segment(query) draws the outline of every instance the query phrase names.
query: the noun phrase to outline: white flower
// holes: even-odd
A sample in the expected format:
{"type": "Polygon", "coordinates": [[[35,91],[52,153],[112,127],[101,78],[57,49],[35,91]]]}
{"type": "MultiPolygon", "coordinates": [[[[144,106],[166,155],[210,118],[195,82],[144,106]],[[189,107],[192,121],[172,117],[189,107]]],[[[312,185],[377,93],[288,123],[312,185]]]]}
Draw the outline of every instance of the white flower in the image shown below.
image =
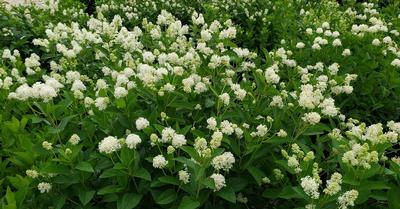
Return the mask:
{"type": "Polygon", "coordinates": [[[357,198],[359,193],[355,190],[351,190],[344,193],[344,194],[339,197],[338,198],[339,209],[347,209],[349,205],[350,206],[354,206],[354,202],[357,198]]]}
{"type": "Polygon", "coordinates": [[[40,192],[41,193],[48,193],[51,189],[52,187],[50,183],[44,182],[42,182],[38,184],[38,189],[40,192]]]}
{"type": "Polygon", "coordinates": [[[219,99],[222,101],[225,106],[228,106],[230,102],[230,98],[229,94],[225,93],[224,93],[220,95],[219,94],[219,99]]]}
{"type": "Polygon", "coordinates": [[[129,134],[126,139],[125,142],[128,148],[131,149],[136,149],[137,145],[141,143],[141,139],[139,135],[133,134],[129,134]]]}
{"type": "Polygon", "coordinates": [[[235,162],[235,159],[232,153],[230,152],[224,152],[224,153],[218,156],[214,157],[211,163],[214,168],[214,169],[218,170],[223,169],[221,170],[229,171],[232,167],[235,162]]]}
{"type": "Polygon", "coordinates": [[[142,130],[146,128],[150,125],[149,122],[146,118],[140,117],[136,120],[135,125],[136,123],[136,129],[138,130],[142,130]]]}
{"type": "Polygon", "coordinates": [[[277,70],[277,66],[275,64],[274,66],[267,68],[265,72],[265,76],[267,83],[270,83],[275,84],[279,83],[280,78],[278,74],[276,74],[275,70],[277,70]]]}
{"type": "Polygon", "coordinates": [[[211,137],[210,146],[213,150],[214,149],[218,148],[221,144],[221,142],[223,138],[223,133],[219,131],[215,131],[212,135],[211,137]]]}
{"type": "Polygon", "coordinates": [[[351,54],[351,53],[350,49],[345,49],[342,54],[342,56],[350,56],[351,54]]]}
{"type": "Polygon", "coordinates": [[[153,158],[153,167],[156,168],[162,169],[163,168],[168,164],[168,161],[163,157],[165,156],[159,155],[153,158]]]}
{"type": "Polygon", "coordinates": [[[174,148],[178,148],[186,144],[187,140],[186,140],[184,135],[180,134],[174,134],[172,138],[172,145],[174,148]]]}
{"type": "Polygon", "coordinates": [[[211,117],[207,119],[207,128],[211,130],[215,130],[217,125],[217,122],[215,118],[213,117],[211,117]]]}
{"type": "Polygon", "coordinates": [[[160,142],[165,143],[166,143],[172,140],[176,133],[175,130],[170,127],[167,127],[163,129],[161,135],[162,136],[160,140],[160,142]]]}
{"type": "Polygon", "coordinates": [[[379,46],[381,43],[379,39],[375,39],[372,41],[372,45],[377,46],[379,46]]]}
{"type": "Polygon", "coordinates": [[[391,65],[396,67],[400,68],[400,59],[396,59],[398,58],[394,59],[391,63],[391,65]]]}
{"type": "Polygon", "coordinates": [[[26,175],[29,176],[29,177],[34,179],[38,177],[39,175],[39,173],[35,170],[26,170],[26,175]]]}
{"type": "Polygon", "coordinates": [[[49,141],[45,141],[42,143],[42,147],[47,150],[51,150],[53,147],[52,148],[52,143],[47,142],[49,141]]]}
{"type": "Polygon", "coordinates": [[[287,136],[287,132],[285,130],[281,129],[280,130],[277,134],[277,136],[282,137],[286,137],[287,136]]]}
{"type": "Polygon", "coordinates": [[[314,125],[320,122],[321,116],[316,112],[309,112],[311,113],[305,113],[303,118],[302,116],[303,121],[312,125],[314,125]]]}
{"type": "Polygon", "coordinates": [[[190,174],[185,170],[181,170],[178,172],[179,180],[181,181],[185,184],[189,183],[190,179],[190,174]]]}
{"type": "Polygon", "coordinates": [[[306,194],[312,198],[313,199],[318,199],[320,194],[319,195],[318,189],[319,185],[315,179],[310,176],[306,176],[306,177],[301,178],[301,186],[306,194]]]}
{"type": "Polygon", "coordinates": [[[113,152],[118,151],[121,147],[121,146],[117,138],[110,136],[109,136],[105,138],[100,142],[98,147],[100,152],[103,153],[109,154],[113,152]]]}
{"type": "Polygon", "coordinates": [[[100,97],[96,98],[95,102],[95,106],[100,110],[104,110],[106,109],[109,102],[109,98],[107,97],[100,97]]]}
{"type": "Polygon", "coordinates": [[[327,180],[327,185],[325,189],[323,190],[325,194],[331,195],[331,196],[336,194],[341,190],[342,176],[340,173],[334,172],[336,173],[332,174],[331,179],[327,180]]]}
{"type": "Polygon", "coordinates": [[[70,137],[69,142],[73,145],[77,145],[79,143],[80,139],[80,137],[76,134],[74,134],[70,137]]]}
{"type": "Polygon", "coordinates": [[[214,173],[215,174],[213,174],[209,177],[214,180],[215,186],[216,187],[214,191],[218,191],[224,187],[226,186],[225,179],[225,177],[223,175],[214,173]]]}
{"type": "Polygon", "coordinates": [[[342,46],[341,40],[339,39],[335,39],[332,43],[333,46],[335,47],[342,46]]]}
{"type": "Polygon", "coordinates": [[[305,47],[305,44],[303,42],[299,42],[296,44],[296,48],[297,48],[301,49],[305,47]]]}
{"type": "Polygon", "coordinates": [[[114,93],[115,98],[119,99],[120,98],[124,97],[128,95],[128,91],[123,87],[116,87],[114,93]]]}

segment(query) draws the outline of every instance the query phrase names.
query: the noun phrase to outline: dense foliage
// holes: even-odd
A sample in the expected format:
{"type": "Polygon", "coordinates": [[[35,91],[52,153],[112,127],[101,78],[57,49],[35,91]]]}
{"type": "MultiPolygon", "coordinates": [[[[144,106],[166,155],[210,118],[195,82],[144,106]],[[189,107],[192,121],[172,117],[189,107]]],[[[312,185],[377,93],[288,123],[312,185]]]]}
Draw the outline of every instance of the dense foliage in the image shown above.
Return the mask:
{"type": "Polygon", "coordinates": [[[400,207],[400,154],[399,148],[400,118],[400,1],[360,3],[355,1],[259,0],[238,1],[224,0],[158,0],[96,1],[96,8],[87,8],[88,1],[69,0],[61,1],[50,0],[46,4],[11,7],[0,4],[0,141],[0,198],[1,208],[116,208],[121,209],[144,208],[175,208],[184,209],[207,208],[303,208],[308,209],[385,208],[396,209],[400,207]]]}

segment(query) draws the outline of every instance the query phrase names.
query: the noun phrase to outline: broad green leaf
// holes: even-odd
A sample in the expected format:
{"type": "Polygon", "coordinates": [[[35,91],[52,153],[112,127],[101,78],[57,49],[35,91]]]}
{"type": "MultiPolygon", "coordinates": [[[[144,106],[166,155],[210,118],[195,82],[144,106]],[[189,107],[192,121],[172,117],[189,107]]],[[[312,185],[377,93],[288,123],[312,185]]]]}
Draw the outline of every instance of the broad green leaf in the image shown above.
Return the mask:
{"type": "Polygon", "coordinates": [[[231,187],[227,186],[227,187],[222,188],[220,191],[216,192],[216,195],[230,202],[235,203],[236,203],[236,197],[235,193],[231,187]]]}
{"type": "Polygon", "coordinates": [[[387,195],[389,207],[391,209],[398,209],[400,205],[400,187],[392,187],[391,189],[387,191],[387,195]]]}
{"type": "Polygon", "coordinates": [[[153,196],[154,199],[157,204],[163,205],[171,203],[175,200],[177,196],[175,190],[171,189],[168,189],[161,192],[152,192],[153,196]]]}
{"type": "Polygon", "coordinates": [[[126,194],[125,194],[121,197],[118,199],[117,204],[117,209],[131,209],[136,207],[139,203],[143,196],[143,195],[140,194],[128,193],[126,194]]]}
{"type": "Polygon", "coordinates": [[[262,182],[262,178],[266,177],[265,176],[264,172],[263,172],[259,169],[258,168],[253,166],[249,166],[247,169],[249,172],[253,177],[256,181],[259,186],[261,186],[262,182]]]}
{"type": "Polygon", "coordinates": [[[120,192],[123,188],[120,187],[116,185],[108,185],[110,186],[106,186],[101,189],[96,193],[99,195],[101,195],[113,193],[120,192]]]}
{"type": "Polygon", "coordinates": [[[188,196],[184,196],[182,199],[178,209],[195,209],[199,207],[200,206],[200,202],[199,202],[188,196]]]}
{"type": "Polygon", "coordinates": [[[139,169],[135,170],[133,175],[136,177],[144,179],[148,181],[151,181],[151,176],[149,172],[145,169],[141,167],[142,168],[137,168],[139,169]]]}
{"type": "Polygon", "coordinates": [[[96,192],[94,190],[88,191],[82,190],[81,188],[78,193],[79,199],[83,205],[85,205],[89,203],[92,199],[94,196],[96,192]]]}
{"type": "Polygon", "coordinates": [[[125,174],[122,171],[112,168],[109,169],[104,171],[99,177],[100,178],[107,178],[119,176],[123,176],[125,174]]]}
{"type": "Polygon", "coordinates": [[[9,209],[17,209],[15,197],[14,193],[13,193],[9,187],[7,187],[7,189],[5,197],[7,201],[7,203],[6,208],[9,209]]]}
{"type": "Polygon", "coordinates": [[[82,171],[89,172],[93,173],[94,171],[94,170],[91,164],[87,162],[83,162],[85,161],[81,162],[75,167],[75,168],[82,171]]]}
{"type": "Polygon", "coordinates": [[[161,182],[168,184],[175,185],[179,185],[180,183],[178,179],[174,177],[168,176],[161,176],[163,177],[159,177],[158,180],[161,182]]]}

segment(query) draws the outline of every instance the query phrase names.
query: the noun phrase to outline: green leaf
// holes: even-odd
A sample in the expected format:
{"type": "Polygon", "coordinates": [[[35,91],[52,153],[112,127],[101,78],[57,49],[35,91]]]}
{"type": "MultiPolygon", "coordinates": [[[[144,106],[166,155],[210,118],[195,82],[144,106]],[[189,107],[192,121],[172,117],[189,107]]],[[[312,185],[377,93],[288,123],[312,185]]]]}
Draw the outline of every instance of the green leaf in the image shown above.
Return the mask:
{"type": "Polygon", "coordinates": [[[318,124],[308,127],[304,133],[302,134],[305,135],[315,135],[324,134],[324,132],[328,132],[331,131],[330,127],[328,125],[320,123],[321,124],[318,124]]]}
{"type": "Polygon", "coordinates": [[[176,178],[169,176],[163,176],[158,178],[159,181],[167,184],[178,185],[180,184],[179,180],[176,178]]]}
{"type": "Polygon", "coordinates": [[[133,175],[136,177],[144,179],[148,181],[151,181],[151,176],[149,172],[145,169],[141,167],[142,168],[137,168],[139,169],[135,170],[133,175]]]}
{"type": "Polygon", "coordinates": [[[387,195],[388,199],[389,209],[398,209],[398,208],[400,205],[400,187],[392,187],[389,191],[388,189],[387,195]]]}
{"type": "Polygon", "coordinates": [[[96,192],[93,190],[89,191],[79,190],[79,199],[83,205],[85,205],[89,203],[92,199],[94,196],[96,192]]]}
{"type": "Polygon", "coordinates": [[[118,176],[122,176],[125,174],[122,171],[112,168],[109,169],[104,171],[99,177],[100,178],[108,178],[118,176]]]}
{"type": "Polygon", "coordinates": [[[13,193],[9,187],[7,187],[7,191],[5,197],[7,201],[7,204],[5,208],[10,209],[17,209],[15,197],[14,193],[13,193]]]}
{"type": "Polygon", "coordinates": [[[195,209],[199,207],[200,205],[200,203],[196,200],[195,200],[188,196],[184,196],[182,199],[178,209],[195,209]]]}
{"type": "Polygon", "coordinates": [[[200,157],[197,152],[193,147],[189,146],[183,146],[179,149],[181,149],[187,153],[190,157],[197,161],[200,161],[201,160],[200,157]]]}
{"type": "Polygon", "coordinates": [[[117,204],[117,209],[131,209],[136,207],[139,203],[143,196],[144,195],[139,194],[129,193],[125,194],[124,193],[123,197],[118,199],[117,204]]]}
{"type": "Polygon", "coordinates": [[[253,177],[256,181],[259,186],[261,186],[262,182],[262,178],[266,177],[265,176],[265,175],[261,170],[256,167],[252,166],[249,166],[247,169],[249,172],[253,177]]]}
{"type": "Polygon", "coordinates": [[[235,203],[236,203],[236,197],[235,193],[231,187],[228,186],[223,188],[215,194],[218,194],[216,195],[230,202],[235,203]]]}
{"type": "Polygon", "coordinates": [[[172,189],[168,189],[162,192],[152,192],[154,199],[156,203],[162,205],[172,203],[176,198],[177,197],[176,192],[172,189]]]}
{"type": "Polygon", "coordinates": [[[93,173],[94,171],[94,170],[91,164],[87,162],[82,161],[84,162],[79,163],[75,168],[82,171],[89,172],[93,173]]]}
{"type": "Polygon", "coordinates": [[[106,186],[101,189],[97,192],[98,195],[102,195],[107,194],[114,193],[122,191],[123,188],[120,187],[116,185],[108,185],[110,186],[106,186]]]}

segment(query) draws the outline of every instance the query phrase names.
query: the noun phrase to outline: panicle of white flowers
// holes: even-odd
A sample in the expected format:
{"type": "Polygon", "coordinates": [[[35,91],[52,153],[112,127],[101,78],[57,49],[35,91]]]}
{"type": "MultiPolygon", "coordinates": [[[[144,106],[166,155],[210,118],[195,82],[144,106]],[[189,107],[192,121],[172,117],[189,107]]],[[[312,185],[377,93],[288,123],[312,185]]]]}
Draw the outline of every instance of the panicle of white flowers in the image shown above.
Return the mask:
{"type": "Polygon", "coordinates": [[[69,141],[72,145],[76,145],[80,142],[80,138],[77,134],[73,134],[70,138],[69,141]]]}
{"type": "Polygon", "coordinates": [[[125,142],[125,143],[129,149],[136,149],[137,145],[141,143],[142,140],[141,139],[139,135],[135,134],[130,134],[126,137],[125,142]]]}
{"type": "Polygon", "coordinates": [[[322,191],[326,194],[331,196],[336,194],[341,190],[342,176],[340,173],[335,172],[327,182],[326,188],[322,191]]]}
{"type": "Polygon", "coordinates": [[[224,152],[224,153],[213,158],[213,159],[211,163],[214,168],[214,169],[219,170],[229,171],[233,166],[234,162],[235,164],[235,159],[232,153],[230,152],[224,152]]]}
{"type": "Polygon", "coordinates": [[[168,163],[168,162],[163,155],[157,155],[157,156],[153,158],[153,167],[156,168],[161,169],[165,167],[168,163]]]}
{"type": "Polygon", "coordinates": [[[362,167],[366,169],[370,169],[371,167],[371,163],[375,163],[379,160],[377,151],[373,151],[369,152],[369,146],[367,143],[361,144],[356,143],[352,145],[351,150],[344,153],[342,157],[342,161],[347,164],[358,167],[362,167]]]}
{"type": "Polygon", "coordinates": [[[47,141],[45,141],[42,143],[42,147],[47,150],[52,150],[53,149],[52,145],[53,144],[47,141]]]}
{"type": "Polygon", "coordinates": [[[110,136],[109,136],[105,138],[99,143],[98,148],[100,152],[100,153],[104,153],[109,154],[118,151],[121,147],[121,145],[119,141],[116,137],[110,136]]]}
{"type": "Polygon", "coordinates": [[[143,117],[139,117],[136,121],[135,123],[136,125],[136,129],[138,130],[142,130],[146,128],[150,125],[148,120],[147,119],[143,117]]]}
{"type": "Polygon", "coordinates": [[[51,190],[52,186],[50,183],[46,182],[40,182],[37,187],[41,194],[42,193],[47,193],[51,190]]]}
{"type": "Polygon", "coordinates": [[[339,209],[346,209],[350,206],[354,206],[354,201],[357,199],[358,195],[359,194],[357,190],[351,190],[346,192],[340,196],[338,198],[339,209]]]}
{"type": "Polygon", "coordinates": [[[218,191],[224,187],[226,186],[225,179],[225,177],[221,174],[215,173],[211,175],[210,178],[214,180],[215,186],[215,190],[213,191],[218,191]]]}
{"type": "Polygon", "coordinates": [[[318,199],[320,195],[319,191],[318,190],[319,185],[315,179],[310,176],[306,176],[306,177],[301,178],[301,186],[306,194],[312,198],[313,199],[318,199]]]}
{"type": "Polygon", "coordinates": [[[179,180],[183,182],[185,184],[189,183],[190,179],[190,173],[186,170],[180,170],[178,173],[179,180]]]}
{"type": "Polygon", "coordinates": [[[29,177],[34,179],[38,177],[39,175],[39,174],[36,170],[30,169],[28,170],[26,170],[26,175],[29,176],[29,177]]]}

